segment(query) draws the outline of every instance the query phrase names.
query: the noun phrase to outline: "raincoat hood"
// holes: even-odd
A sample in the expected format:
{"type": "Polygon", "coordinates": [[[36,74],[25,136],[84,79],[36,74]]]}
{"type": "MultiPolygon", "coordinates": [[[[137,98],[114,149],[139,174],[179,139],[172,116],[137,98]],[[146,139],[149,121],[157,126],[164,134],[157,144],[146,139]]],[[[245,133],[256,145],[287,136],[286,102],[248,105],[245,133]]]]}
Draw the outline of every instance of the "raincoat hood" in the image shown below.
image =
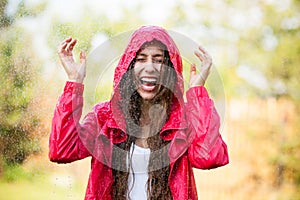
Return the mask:
{"type": "MultiPolygon", "coordinates": [[[[184,88],[182,74],[182,62],[181,58],[180,53],[175,43],[171,37],[166,30],[160,27],[156,26],[143,26],[137,30],[133,33],[125,50],[121,57],[119,62],[115,69],[114,79],[113,86],[113,92],[111,100],[111,105],[112,111],[114,116],[109,124],[110,127],[114,128],[119,128],[125,132],[126,132],[126,125],[124,115],[119,105],[122,100],[120,93],[120,89],[119,85],[123,76],[128,70],[131,63],[144,43],[149,42],[155,40],[159,41],[165,45],[169,54],[170,59],[173,65],[174,69],[176,73],[176,77],[177,81],[173,92],[174,97],[173,102],[171,109],[171,114],[168,121],[161,130],[163,130],[171,128],[180,129],[187,125],[181,121],[182,113],[182,108],[184,103],[183,98],[184,88]]],[[[124,137],[118,141],[120,142],[125,140],[124,137]]],[[[175,136],[173,134],[168,140],[169,140],[175,136]]],[[[165,137],[162,138],[166,139],[165,137]]]]}
{"type": "Polygon", "coordinates": [[[182,71],[182,62],[180,54],[178,49],[175,43],[171,37],[166,30],[160,27],[156,26],[143,26],[137,30],[133,33],[127,46],[115,70],[113,87],[115,92],[116,91],[123,75],[127,72],[129,66],[132,61],[136,56],[136,54],[140,49],[144,43],[149,42],[153,40],[157,40],[163,43],[167,48],[172,63],[177,74],[177,84],[173,92],[178,99],[182,97],[184,88],[183,86],[182,71]]]}

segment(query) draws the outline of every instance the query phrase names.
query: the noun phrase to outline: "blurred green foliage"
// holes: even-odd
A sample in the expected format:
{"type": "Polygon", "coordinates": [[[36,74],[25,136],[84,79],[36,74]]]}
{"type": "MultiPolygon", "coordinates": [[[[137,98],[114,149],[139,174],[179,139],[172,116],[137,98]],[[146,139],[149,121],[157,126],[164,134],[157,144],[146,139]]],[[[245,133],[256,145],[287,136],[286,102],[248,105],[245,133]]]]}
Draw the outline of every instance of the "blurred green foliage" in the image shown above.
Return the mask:
{"type": "MultiPolygon", "coordinates": [[[[300,91],[300,1],[296,0],[274,1],[276,0],[246,1],[228,0],[226,1],[192,1],[190,7],[182,6],[181,2],[176,0],[170,8],[172,14],[165,20],[164,24],[166,29],[183,30],[194,40],[219,52],[217,69],[221,76],[228,99],[266,100],[273,99],[277,102],[290,102],[276,105],[283,105],[279,115],[269,122],[263,121],[259,118],[253,120],[253,125],[245,121],[245,131],[251,144],[270,144],[271,152],[261,154],[268,161],[268,166],[274,173],[274,188],[278,189],[287,183],[292,183],[296,189],[292,200],[300,199],[300,141],[298,137],[300,126],[300,115],[300,91]],[[255,25],[252,21],[240,21],[252,12],[256,13],[252,19],[259,19],[255,25]],[[194,17],[189,17],[189,11],[197,13],[194,17]],[[285,105],[292,105],[292,109],[284,109],[285,105]],[[201,35],[205,29],[209,35],[201,35]],[[256,76],[260,76],[262,82],[257,81],[256,76]]],[[[29,16],[33,18],[41,17],[49,2],[45,1],[30,7],[21,1],[14,16],[9,16],[4,12],[8,1],[0,0],[0,84],[0,167],[7,176],[7,180],[15,180],[16,176],[22,176],[15,164],[22,164],[28,155],[39,152],[38,138],[36,134],[40,125],[41,115],[35,112],[41,105],[36,103],[37,99],[37,83],[40,77],[38,65],[32,52],[31,40],[26,37],[26,31],[15,25],[15,21],[29,16]]],[[[143,25],[143,21],[138,15],[143,5],[139,4],[134,8],[122,8],[123,19],[111,22],[106,15],[96,14],[85,8],[83,17],[76,21],[62,21],[59,17],[53,16],[50,21],[51,30],[47,33],[47,43],[53,51],[52,59],[58,61],[56,50],[60,41],[71,35],[79,41],[74,51],[77,59],[80,48],[86,50],[88,55],[92,50],[91,41],[96,34],[103,34],[109,39],[122,32],[131,30],[143,25]]],[[[109,98],[111,87],[111,81],[105,79],[92,90],[85,88],[86,104],[92,105],[95,100],[104,100],[109,98]]],[[[260,148],[255,145],[256,154],[260,153],[260,148]]],[[[184,68],[187,75],[189,68],[184,68]]],[[[215,87],[212,80],[211,89],[215,87]]],[[[256,173],[253,177],[260,177],[256,173]]],[[[265,102],[264,107],[269,105],[265,102]]],[[[56,76],[55,82],[59,80],[56,76]]],[[[107,70],[109,73],[114,70],[107,70]]]]}
{"type": "MultiPolygon", "coordinates": [[[[37,68],[34,57],[32,59],[32,51],[28,47],[30,43],[23,30],[14,26],[13,22],[16,18],[6,16],[4,10],[6,1],[1,1],[2,6],[0,12],[2,22],[0,28],[0,53],[1,57],[0,62],[0,83],[1,81],[0,95],[0,172],[7,171],[8,167],[16,168],[18,164],[22,164],[29,155],[39,152],[40,148],[36,135],[38,126],[40,121],[38,117],[33,110],[37,108],[33,104],[33,99],[35,95],[34,84],[38,79],[37,68]]],[[[3,172],[4,175],[8,173],[3,172]]]]}

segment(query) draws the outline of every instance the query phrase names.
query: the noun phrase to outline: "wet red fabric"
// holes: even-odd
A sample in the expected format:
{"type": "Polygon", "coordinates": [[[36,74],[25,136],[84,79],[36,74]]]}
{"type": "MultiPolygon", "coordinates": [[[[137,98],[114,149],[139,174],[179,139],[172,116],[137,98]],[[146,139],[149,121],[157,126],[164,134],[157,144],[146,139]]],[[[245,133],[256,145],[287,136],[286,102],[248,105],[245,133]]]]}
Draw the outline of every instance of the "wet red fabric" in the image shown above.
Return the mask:
{"type": "Polygon", "coordinates": [[[229,162],[228,156],[227,147],[219,133],[220,121],[213,102],[209,97],[205,88],[201,86],[190,88],[186,93],[187,102],[183,102],[183,92],[182,63],[179,51],[174,42],[167,32],[162,28],[154,26],[144,26],[137,30],[132,36],[127,47],[116,68],[114,78],[114,94],[110,101],[100,103],[94,106],[92,111],[87,114],[82,123],[79,122],[82,114],[83,98],[82,96],[84,87],[81,83],[67,82],[63,92],[59,99],[55,109],[49,141],[49,157],[51,161],[59,163],[68,163],[88,157],[92,157],[91,164],[91,169],[85,199],[90,200],[111,199],[111,192],[113,180],[111,165],[112,159],[112,149],[114,144],[125,141],[127,137],[121,112],[112,102],[118,100],[117,89],[122,76],[127,70],[130,63],[143,43],[156,39],[164,43],[167,47],[170,53],[170,57],[178,76],[178,82],[174,92],[175,96],[171,110],[171,114],[168,120],[161,130],[160,134],[162,139],[170,141],[169,151],[170,163],[170,167],[169,184],[172,194],[174,200],[198,199],[197,194],[195,181],[192,168],[209,169],[225,165],[229,162]]]}

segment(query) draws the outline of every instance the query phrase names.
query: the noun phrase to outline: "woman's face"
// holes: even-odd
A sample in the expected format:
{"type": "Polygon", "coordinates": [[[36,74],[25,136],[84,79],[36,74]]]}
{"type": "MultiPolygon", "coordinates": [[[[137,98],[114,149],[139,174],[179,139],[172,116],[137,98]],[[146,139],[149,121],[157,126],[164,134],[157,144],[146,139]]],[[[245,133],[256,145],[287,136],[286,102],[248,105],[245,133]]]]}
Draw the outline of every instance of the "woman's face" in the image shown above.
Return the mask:
{"type": "Polygon", "coordinates": [[[138,86],[137,84],[138,89],[137,90],[140,96],[145,100],[149,100],[153,99],[158,92],[158,83],[160,75],[160,73],[164,58],[164,53],[163,48],[161,44],[157,42],[153,42],[155,43],[150,43],[141,48],[141,50],[137,53],[136,60],[134,67],[134,72],[137,82],[138,86]]]}

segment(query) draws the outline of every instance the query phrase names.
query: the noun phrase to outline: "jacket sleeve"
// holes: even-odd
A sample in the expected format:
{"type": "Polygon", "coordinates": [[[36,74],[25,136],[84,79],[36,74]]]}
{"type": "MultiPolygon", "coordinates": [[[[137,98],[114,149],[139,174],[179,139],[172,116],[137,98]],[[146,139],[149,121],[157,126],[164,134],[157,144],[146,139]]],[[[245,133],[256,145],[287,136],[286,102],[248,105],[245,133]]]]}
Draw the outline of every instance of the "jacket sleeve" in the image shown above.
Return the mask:
{"type": "Polygon", "coordinates": [[[190,137],[194,137],[193,138],[192,142],[188,149],[188,153],[189,159],[193,167],[203,169],[209,169],[214,168],[225,165],[229,162],[227,147],[221,136],[219,132],[220,124],[220,119],[213,102],[209,97],[206,89],[203,86],[190,88],[187,92],[187,118],[189,123],[188,126],[188,130],[190,137]]]}
{"type": "Polygon", "coordinates": [[[83,99],[82,92],[83,94],[83,84],[72,82],[67,82],[64,88],[63,94],[60,96],[55,109],[53,118],[52,123],[52,127],[49,140],[49,159],[53,162],[64,163],[68,163],[77,160],[82,159],[90,155],[89,152],[85,146],[82,141],[82,137],[92,137],[92,133],[95,133],[96,125],[97,121],[94,112],[89,113],[85,118],[84,123],[80,125],[79,121],[82,115],[83,99]]]}

